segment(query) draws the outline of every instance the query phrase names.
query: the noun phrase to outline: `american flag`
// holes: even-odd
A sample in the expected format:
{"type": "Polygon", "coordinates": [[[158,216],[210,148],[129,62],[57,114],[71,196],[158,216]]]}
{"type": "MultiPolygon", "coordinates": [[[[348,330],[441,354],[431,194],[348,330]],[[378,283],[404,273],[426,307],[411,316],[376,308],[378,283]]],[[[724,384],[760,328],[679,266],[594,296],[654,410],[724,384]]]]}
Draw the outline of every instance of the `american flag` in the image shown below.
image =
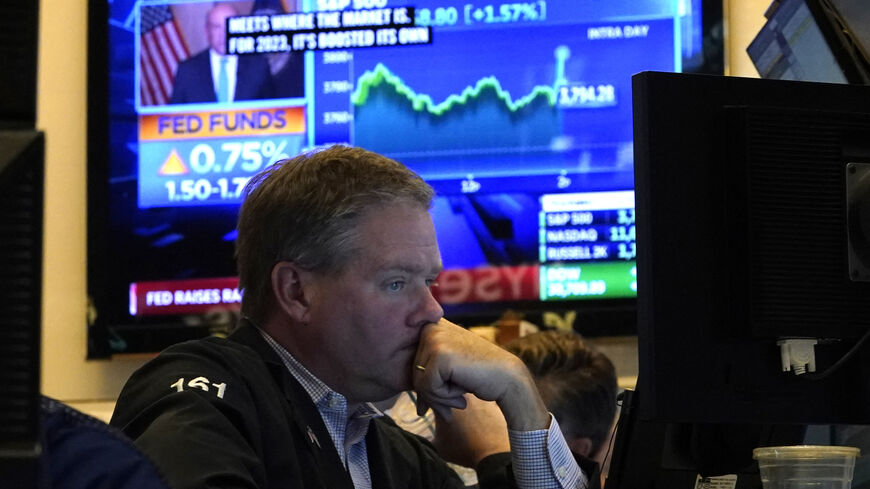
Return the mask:
{"type": "Polygon", "coordinates": [[[168,5],[141,6],[140,73],[140,92],[142,105],[162,105],[168,102],[171,94],[174,77],[179,62],[188,58],[189,52],[178,31],[171,11],[168,5]]]}

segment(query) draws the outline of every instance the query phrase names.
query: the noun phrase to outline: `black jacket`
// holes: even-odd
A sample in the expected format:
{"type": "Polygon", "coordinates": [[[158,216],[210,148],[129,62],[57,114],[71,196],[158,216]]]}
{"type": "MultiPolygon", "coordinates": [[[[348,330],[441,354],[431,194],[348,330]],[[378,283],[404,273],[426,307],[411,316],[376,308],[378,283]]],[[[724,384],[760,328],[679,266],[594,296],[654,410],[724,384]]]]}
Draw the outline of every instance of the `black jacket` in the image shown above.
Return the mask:
{"type": "MultiPolygon", "coordinates": [[[[321,417],[302,386],[293,378],[276,354],[253,326],[244,324],[227,339],[210,338],[183,343],[169,348],[134,374],[125,386],[117,403],[111,424],[122,429],[154,462],[174,489],[231,488],[296,488],[353,489],[352,481],[341,462],[321,417]]],[[[437,454],[429,442],[398,427],[386,416],[371,421],[366,440],[373,488],[462,488],[462,482],[437,454]]],[[[482,487],[513,487],[509,454],[496,454],[485,459],[477,469],[482,487]]]]}

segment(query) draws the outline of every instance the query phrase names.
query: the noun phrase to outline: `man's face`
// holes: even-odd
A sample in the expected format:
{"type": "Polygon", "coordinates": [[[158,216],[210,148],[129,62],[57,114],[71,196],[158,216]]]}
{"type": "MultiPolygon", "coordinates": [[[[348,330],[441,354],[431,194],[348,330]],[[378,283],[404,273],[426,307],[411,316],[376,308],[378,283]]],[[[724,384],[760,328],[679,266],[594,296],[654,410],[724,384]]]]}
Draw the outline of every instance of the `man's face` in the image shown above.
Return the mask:
{"type": "Polygon", "coordinates": [[[209,43],[212,49],[222,55],[226,54],[226,19],[233,16],[237,15],[236,11],[231,7],[227,5],[218,5],[209,11],[206,21],[206,32],[209,43]]]}
{"type": "Polygon", "coordinates": [[[431,293],[430,288],[442,267],[433,224],[427,210],[418,205],[395,204],[370,210],[359,221],[357,245],[359,252],[339,274],[317,274],[308,297],[311,307],[307,330],[309,350],[306,364],[315,374],[351,402],[378,401],[411,388],[412,365],[422,326],[440,319],[444,312],[431,293]]]}

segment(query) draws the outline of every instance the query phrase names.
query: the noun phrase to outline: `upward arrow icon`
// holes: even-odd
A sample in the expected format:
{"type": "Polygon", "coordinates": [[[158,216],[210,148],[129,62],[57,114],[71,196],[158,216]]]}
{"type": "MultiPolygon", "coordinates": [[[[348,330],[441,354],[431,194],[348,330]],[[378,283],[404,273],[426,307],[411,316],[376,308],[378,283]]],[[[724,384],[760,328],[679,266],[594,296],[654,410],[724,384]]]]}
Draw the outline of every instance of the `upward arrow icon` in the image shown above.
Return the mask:
{"type": "Polygon", "coordinates": [[[178,154],[177,149],[172,149],[169,155],[162,165],[157,174],[161,176],[180,175],[188,174],[190,170],[178,154]]]}

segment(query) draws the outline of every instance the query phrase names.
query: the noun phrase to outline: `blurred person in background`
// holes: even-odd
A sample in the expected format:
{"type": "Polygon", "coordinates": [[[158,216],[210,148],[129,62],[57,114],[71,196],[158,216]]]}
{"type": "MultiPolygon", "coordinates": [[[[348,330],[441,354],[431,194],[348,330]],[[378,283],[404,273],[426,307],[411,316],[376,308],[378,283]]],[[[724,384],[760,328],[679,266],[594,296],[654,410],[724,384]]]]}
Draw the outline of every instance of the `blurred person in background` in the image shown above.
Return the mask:
{"type": "Polygon", "coordinates": [[[614,365],[608,357],[585,342],[581,336],[571,331],[553,331],[538,332],[516,338],[503,346],[519,357],[530,371],[547,408],[555,417],[569,446],[574,454],[591,459],[603,467],[608,450],[617,408],[617,379],[614,365]]]}

